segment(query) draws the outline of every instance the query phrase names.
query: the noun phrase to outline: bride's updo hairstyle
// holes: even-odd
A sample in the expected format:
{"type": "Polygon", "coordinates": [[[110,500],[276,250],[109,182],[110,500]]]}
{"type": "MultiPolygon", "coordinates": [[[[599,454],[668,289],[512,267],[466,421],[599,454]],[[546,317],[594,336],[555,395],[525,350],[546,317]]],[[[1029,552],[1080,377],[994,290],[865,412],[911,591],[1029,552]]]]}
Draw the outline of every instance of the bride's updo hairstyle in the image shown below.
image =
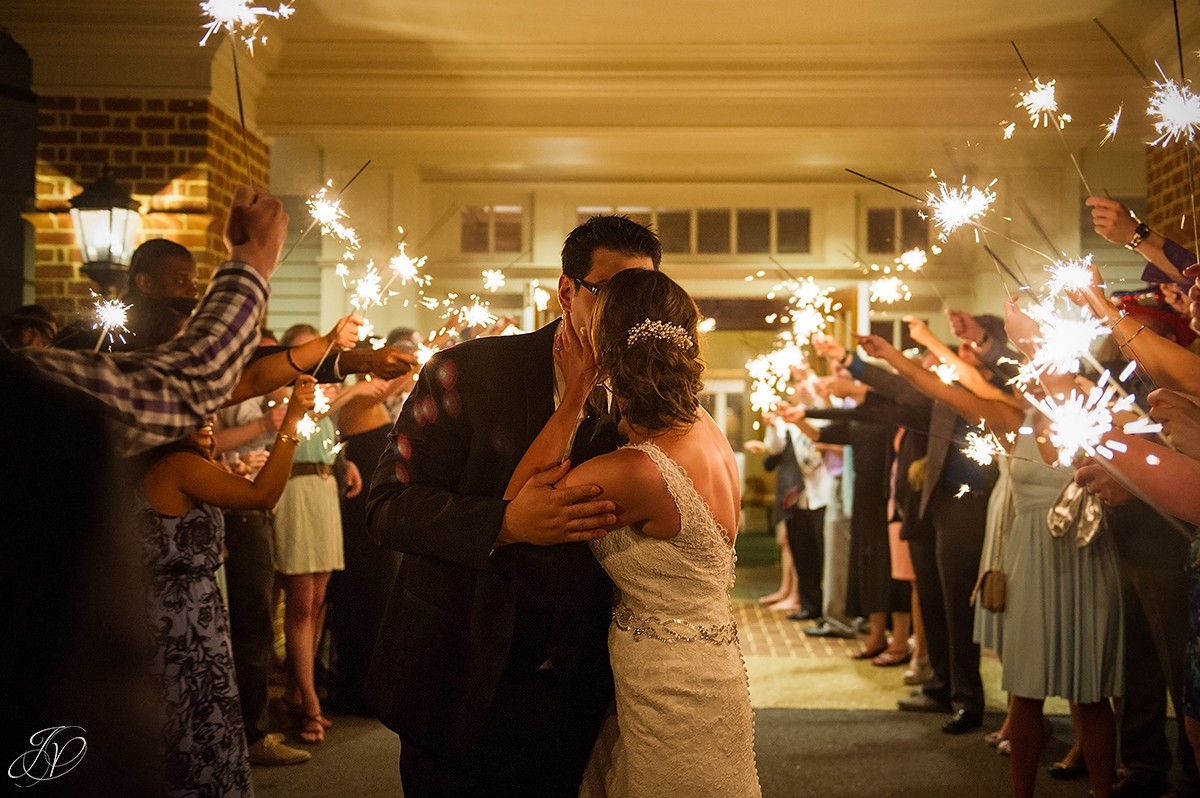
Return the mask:
{"type": "Polygon", "coordinates": [[[697,326],[701,317],[698,308],[688,293],[663,273],[646,269],[627,269],[612,276],[600,293],[594,317],[592,338],[600,374],[608,379],[613,393],[623,401],[622,415],[630,423],[652,431],[693,424],[698,409],[704,365],[699,358],[697,326]]]}

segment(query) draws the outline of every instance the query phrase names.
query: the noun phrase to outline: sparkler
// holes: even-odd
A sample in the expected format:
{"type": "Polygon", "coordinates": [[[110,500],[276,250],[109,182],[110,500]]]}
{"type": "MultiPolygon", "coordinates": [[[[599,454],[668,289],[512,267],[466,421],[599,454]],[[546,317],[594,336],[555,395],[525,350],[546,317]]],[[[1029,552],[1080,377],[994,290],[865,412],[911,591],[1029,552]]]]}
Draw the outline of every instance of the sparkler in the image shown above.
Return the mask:
{"type": "MultiPolygon", "coordinates": [[[[231,38],[239,38],[252,56],[255,40],[266,43],[266,37],[259,37],[258,32],[266,18],[287,19],[295,10],[285,2],[274,10],[259,6],[251,6],[248,0],[203,0],[200,5],[201,12],[210,20],[204,26],[205,31],[199,46],[205,46],[210,37],[220,30],[225,30],[231,38]]],[[[247,183],[253,186],[253,178],[250,172],[250,163],[248,141],[236,43],[231,43],[231,53],[247,183]]]]}
{"type": "Polygon", "coordinates": [[[1092,284],[1092,263],[1093,255],[1089,253],[1081,259],[1067,259],[1057,261],[1046,269],[1050,276],[1046,286],[1048,297],[1052,298],[1060,296],[1066,293],[1076,293],[1089,289],[1092,284]]]}
{"type": "Polygon", "coordinates": [[[359,248],[359,241],[357,233],[354,228],[342,223],[348,216],[341,207],[341,199],[330,199],[328,193],[332,186],[331,179],[320,190],[306,201],[306,205],[314,221],[320,226],[322,234],[329,235],[355,249],[359,248]]]}
{"type": "Polygon", "coordinates": [[[970,431],[966,434],[965,445],[961,450],[967,457],[982,466],[991,465],[997,458],[1007,454],[1006,450],[996,435],[983,429],[981,424],[980,432],[970,431]]]}
{"type": "Polygon", "coordinates": [[[899,277],[893,275],[874,280],[870,285],[870,299],[872,303],[878,302],[886,304],[890,304],[911,299],[911,292],[909,288],[899,277]]]}
{"type": "Polygon", "coordinates": [[[125,343],[124,333],[130,332],[126,325],[128,318],[128,311],[133,305],[124,303],[119,299],[106,300],[92,292],[96,300],[94,304],[95,321],[92,329],[99,329],[100,333],[93,351],[99,352],[102,344],[107,339],[111,348],[115,336],[125,343]]]}
{"type": "Polygon", "coordinates": [[[1026,107],[1030,114],[1034,127],[1037,127],[1039,116],[1044,124],[1047,117],[1054,122],[1054,127],[1088,195],[1093,194],[1074,154],[1066,140],[1062,130],[1071,117],[1067,114],[1059,114],[1057,110],[1057,101],[1054,96],[1054,80],[1045,85],[1033,75],[1015,42],[1011,43],[1027,75],[1034,85],[1033,90],[1022,96],[1021,105],[1026,107]]]}
{"type": "Polygon", "coordinates": [[[1159,138],[1150,143],[1155,146],[1174,144],[1184,140],[1191,142],[1200,130],[1200,98],[1191,89],[1163,76],[1163,80],[1152,83],[1154,90],[1149,102],[1148,115],[1155,118],[1154,126],[1159,138]]]}
{"type": "Polygon", "coordinates": [[[934,366],[932,370],[943,383],[950,385],[959,380],[959,374],[955,365],[951,363],[939,363],[934,366]]]}
{"type": "MultiPolygon", "coordinates": [[[[313,213],[313,218],[280,259],[279,264],[284,263],[296,248],[319,222],[317,216],[313,213]]],[[[367,167],[371,163],[368,159],[341,188],[335,195],[339,198],[335,202],[338,211],[344,219],[345,215],[340,208],[340,198],[349,187],[367,167]]],[[[326,191],[331,182],[306,202],[312,212],[312,204],[316,203],[319,198],[326,200],[326,191]]],[[[321,206],[323,214],[326,206],[321,206]]],[[[357,248],[357,242],[353,245],[357,248]]],[[[347,256],[343,255],[343,260],[347,256]]]]}
{"type": "Polygon", "coordinates": [[[1101,146],[1114,139],[1119,127],[1121,117],[1123,110],[1123,102],[1108,123],[1101,125],[1101,129],[1105,130],[1106,134],[1101,141],[1101,146]]]}
{"type": "Polygon", "coordinates": [[[971,492],[970,485],[963,483],[965,484],[961,484],[958,490],[955,495],[955,498],[961,498],[971,492]]]}
{"type": "Polygon", "coordinates": [[[504,286],[506,281],[503,271],[499,270],[485,270],[481,273],[484,279],[484,289],[493,292],[504,286]]]}
{"type": "Polygon", "coordinates": [[[1059,465],[1069,466],[1080,449],[1090,455],[1095,453],[1104,435],[1112,430],[1112,416],[1107,406],[1107,399],[1111,397],[1113,390],[1111,386],[1106,389],[1094,389],[1085,396],[1074,390],[1062,402],[1053,402],[1046,399],[1028,398],[1050,421],[1048,432],[1050,442],[1057,449],[1059,465]]]}
{"type": "Polygon", "coordinates": [[[249,0],[204,0],[200,4],[201,11],[209,20],[204,26],[205,33],[200,42],[200,46],[205,46],[210,37],[219,31],[224,30],[233,38],[238,38],[252,55],[255,41],[266,43],[266,37],[259,37],[257,33],[266,19],[286,19],[294,12],[294,8],[284,2],[275,10],[259,6],[251,6],[249,0]]]}
{"type": "Polygon", "coordinates": [[[1108,332],[1107,327],[1097,318],[1085,310],[1080,318],[1070,318],[1059,315],[1051,304],[1044,303],[1031,306],[1028,314],[1037,321],[1041,330],[1037,343],[1037,350],[1027,366],[1038,376],[1044,373],[1069,374],[1077,373],[1081,367],[1081,361],[1090,358],[1090,347],[1095,340],[1108,332]]]}
{"type": "Polygon", "coordinates": [[[986,214],[997,197],[991,189],[998,180],[994,180],[982,189],[967,185],[965,175],[961,188],[952,188],[944,182],[939,181],[937,194],[927,193],[925,203],[932,213],[932,218],[936,226],[942,229],[938,239],[945,241],[950,233],[965,224],[976,224],[981,217],[986,214]]]}

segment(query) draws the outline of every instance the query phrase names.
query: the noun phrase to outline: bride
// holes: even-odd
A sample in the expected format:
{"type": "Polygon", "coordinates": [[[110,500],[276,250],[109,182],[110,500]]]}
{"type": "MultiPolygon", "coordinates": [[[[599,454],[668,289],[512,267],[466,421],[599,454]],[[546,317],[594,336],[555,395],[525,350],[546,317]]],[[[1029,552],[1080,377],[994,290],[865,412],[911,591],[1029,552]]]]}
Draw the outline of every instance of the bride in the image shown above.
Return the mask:
{"type": "Polygon", "coordinates": [[[736,460],[723,432],[699,403],[703,369],[697,339],[698,310],[688,293],[658,271],[631,269],[616,274],[601,290],[591,329],[577,335],[567,315],[556,333],[555,358],[561,377],[558,407],[521,461],[508,487],[512,494],[535,473],[564,459],[592,388],[601,379],[607,380],[628,446],[590,460],[569,472],[558,485],[596,484],[617,507],[617,525],[589,545],[618,588],[608,645],[615,684],[616,715],[601,734],[584,779],[583,795],[642,796],[759,796],[748,682],[729,598],[735,558],[733,544],[741,511],[736,460]]]}

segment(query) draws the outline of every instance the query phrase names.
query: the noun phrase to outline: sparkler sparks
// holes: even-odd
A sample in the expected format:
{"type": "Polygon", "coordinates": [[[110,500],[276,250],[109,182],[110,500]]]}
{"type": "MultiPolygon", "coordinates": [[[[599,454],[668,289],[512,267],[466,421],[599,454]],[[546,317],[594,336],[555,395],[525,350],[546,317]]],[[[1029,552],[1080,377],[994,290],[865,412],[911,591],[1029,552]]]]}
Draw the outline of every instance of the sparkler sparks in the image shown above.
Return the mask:
{"type": "Polygon", "coordinates": [[[204,0],[200,4],[201,11],[209,20],[204,26],[205,33],[200,42],[201,47],[205,45],[211,36],[220,30],[224,30],[244,43],[248,50],[252,54],[255,41],[266,43],[266,36],[259,37],[258,32],[264,21],[271,18],[284,19],[290,17],[294,10],[289,4],[283,3],[275,10],[259,6],[251,6],[249,0],[204,0]]]}
{"type": "Polygon", "coordinates": [[[1045,287],[1050,297],[1057,297],[1069,292],[1074,293],[1084,291],[1092,286],[1092,261],[1093,255],[1089,254],[1080,259],[1057,260],[1045,270],[1051,275],[1045,287]]]}
{"type": "Polygon", "coordinates": [[[971,492],[969,485],[964,483],[960,485],[960,487],[956,493],[954,498],[961,498],[971,492]]]}
{"type": "Polygon", "coordinates": [[[484,270],[482,274],[484,281],[484,286],[485,290],[494,291],[505,286],[505,276],[502,270],[484,270]]]}
{"type": "Polygon", "coordinates": [[[990,465],[999,457],[1004,456],[1006,452],[1001,442],[993,433],[985,431],[979,432],[969,431],[965,439],[965,446],[961,449],[962,453],[975,462],[982,466],[990,465]]]}
{"type": "Polygon", "coordinates": [[[418,364],[423,366],[425,364],[431,359],[433,355],[437,353],[438,349],[422,342],[418,346],[415,354],[418,364]]]}
{"type": "Polygon", "coordinates": [[[1058,452],[1058,462],[1064,466],[1069,466],[1078,452],[1083,449],[1089,455],[1095,453],[1104,435],[1112,430],[1112,415],[1107,404],[1115,391],[1111,386],[1106,389],[1095,388],[1086,396],[1074,390],[1062,401],[1028,398],[1050,421],[1048,432],[1050,442],[1058,452]]]}
{"type": "Polygon", "coordinates": [[[938,183],[938,194],[927,193],[926,205],[930,209],[935,225],[942,230],[938,237],[945,241],[949,234],[964,224],[975,224],[980,217],[986,214],[997,197],[991,189],[998,180],[994,180],[983,189],[967,185],[965,176],[961,188],[953,188],[944,182],[938,183]]]}
{"type": "Polygon", "coordinates": [[[1044,127],[1049,127],[1052,118],[1061,129],[1071,120],[1070,114],[1057,114],[1058,107],[1055,92],[1055,81],[1051,80],[1047,83],[1042,83],[1040,79],[1033,78],[1033,89],[1019,95],[1021,101],[1017,104],[1017,108],[1024,108],[1029,114],[1033,127],[1037,128],[1040,124],[1044,127]]]}
{"type": "Polygon", "coordinates": [[[949,385],[959,380],[959,374],[956,367],[950,363],[940,363],[934,366],[932,370],[942,382],[949,385]]]}
{"type": "Polygon", "coordinates": [[[1083,317],[1068,317],[1061,315],[1050,304],[1038,304],[1029,309],[1030,316],[1039,322],[1040,330],[1036,352],[1029,364],[1034,376],[1046,373],[1072,374],[1080,371],[1081,361],[1089,357],[1091,344],[1099,337],[1107,334],[1108,330],[1100,320],[1085,310],[1083,317]]]}
{"type": "Polygon", "coordinates": [[[1101,141],[1101,146],[1114,139],[1119,127],[1121,117],[1123,110],[1123,102],[1110,121],[1100,127],[1105,131],[1105,135],[1101,141]]]}
{"type": "Polygon", "coordinates": [[[328,193],[332,186],[332,179],[323,188],[306,201],[306,205],[314,221],[320,226],[322,234],[330,235],[354,248],[359,248],[359,241],[355,228],[345,225],[342,220],[349,218],[342,208],[340,199],[332,200],[327,197],[328,193]]]}
{"type": "Polygon", "coordinates": [[[372,307],[383,305],[391,294],[384,295],[384,288],[381,275],[376,268],[373,261],[367,263],[365,275],[357,280],[352,281],[353,293],[350,299],[351,304],[356,310],[365,311],[372,307]]]}
{"type": "Polygon", "coordinates": [[[118,299],[106,300],[92,292],[96,300],[94,304],[95,321],[92,329],[100,329],[100,335],[94,351],[98,351],[103,342],[107,340],[110,346],[114,342],[114,338],[119,338],[121,342],[125,342],[124,333],[130,332],[126,325],[128,318],[128,311],[133,305],[124,303],[118,299]]]}
{"type": "Polygon", "coordinates": [[[393,279],[399,279],[402,286],[411,282],[418,286],[423,286],[429,284],[431,278],[420,271],[427,261],[427,255],[414,259],[407,254],[405,241],[401,241],[398,247],[398,252],[389,261],[388,266],[392,271],[394,275],[393,279]]]}
{"type": "Polygon", "coordinates": [[[917,248],[913,248],[901,254],[896,260],[900,267],[906,268],[911,272],[918,272],[928,263],[928,257],[924,250],[917,248]]]}
{"type": "Polygon", "coordinates": [[[547,309],[550,298],[550,293],[541,287],[535,287],[533,291],[533,302],[537,311],[541,312],[547,309]]]}
{"type": "Polygon", "coordinates": [[[893,304],[897,302],[911,300],[911,292],[908,286],[898,277],[894,276],[884,277],[874,280],[870,285],[870,302],[875,303],[893,304]]]}
{"type": "Polygon", "coordinates": [[[1153,83],[1155,90],[1150,99],[1147,115],[1158,118],[1153,124],[1159,136],[1152,144],[1157,145],[1173,144],[1182,140],[1192,141],[1200,127],[1200,97],[1195,94],[1186,86],[1181,86],[1169,78],[1164,77],[1163,81],[1153,83]]]}
{"type": "Polygon", "coordinates": [[[311,438],[316,432],[318,428],[317,422],[311,416],[306,414],[297,422],[296,429],[297,436],[307,440],[311,438]]]}

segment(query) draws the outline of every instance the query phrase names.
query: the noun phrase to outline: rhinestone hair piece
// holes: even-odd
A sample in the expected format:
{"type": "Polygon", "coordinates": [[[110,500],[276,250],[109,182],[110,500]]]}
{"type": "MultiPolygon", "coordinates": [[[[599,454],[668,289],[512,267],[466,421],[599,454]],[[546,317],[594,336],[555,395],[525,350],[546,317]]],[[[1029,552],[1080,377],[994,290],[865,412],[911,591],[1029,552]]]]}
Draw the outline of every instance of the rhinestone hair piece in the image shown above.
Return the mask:
{"type": "Polygon", "coordinates": [[[693,340],[681,326],[671,323],[648,318],[630,328],[627,338],[627,345],[632,346],[642,340],[657,339],[667,340],[685,351],[693,345],[693,340]]]}

